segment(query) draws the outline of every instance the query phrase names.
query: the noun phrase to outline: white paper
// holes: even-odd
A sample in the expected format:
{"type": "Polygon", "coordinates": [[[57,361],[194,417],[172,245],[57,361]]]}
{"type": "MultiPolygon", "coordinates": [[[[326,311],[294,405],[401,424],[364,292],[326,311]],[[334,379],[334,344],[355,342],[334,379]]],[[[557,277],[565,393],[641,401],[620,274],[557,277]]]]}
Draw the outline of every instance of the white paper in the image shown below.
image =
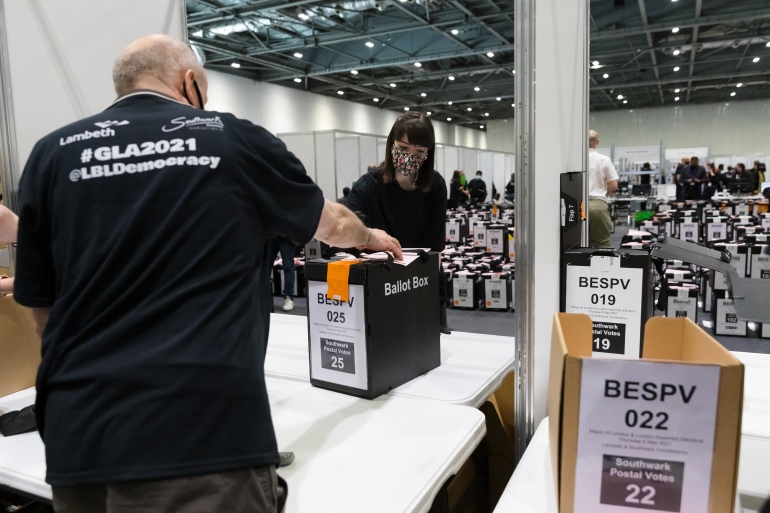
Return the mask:
{"type": "Polygon", "coordinates": [[[594,323],[594,331],[592,339],[593,356],[603,358],[639,358],[643,293],[643,270],[639,268],[621,268],[621,257],[601,256],[592,256],[590,266],[567,265],[567,278],[565,312],[587,314],[594,323]]]}
{"type": "Polygon", "coordinates": [[[639,361],[613,361],[584,359],[582,373],[575,492],[575,513],[631,513],[635,511],[669,511],[681,513],[704,513],[708,510],[718,390],[720,372],[718,366],[659,363],[639,361]]]}
{"type": "Polygon", "coordinates": [[[308,281],[308,310],[310,341],[310,373],[312,378],[332,383],[364,390],[368,390],[368,376],[365,319],[364,306],[365,297],[363,285],[349,284],[349,298],[347,302],[331,300],[326,297],[328,286],[326,282],[308,281]]]}

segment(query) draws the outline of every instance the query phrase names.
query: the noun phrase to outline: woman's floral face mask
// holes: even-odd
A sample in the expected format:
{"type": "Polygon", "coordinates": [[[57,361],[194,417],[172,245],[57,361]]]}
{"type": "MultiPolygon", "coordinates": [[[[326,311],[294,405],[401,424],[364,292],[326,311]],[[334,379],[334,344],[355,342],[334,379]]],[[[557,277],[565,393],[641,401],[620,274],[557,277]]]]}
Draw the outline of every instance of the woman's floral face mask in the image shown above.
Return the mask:
{"type": "Polygon", "coordinates": [[[401,174],[405,176],[409,176],[414,175],[427,158],[427,155],[422,155],[406,151],[399,148],[394,144],[392,148],[392,156],[394,169],[401,174]]]}

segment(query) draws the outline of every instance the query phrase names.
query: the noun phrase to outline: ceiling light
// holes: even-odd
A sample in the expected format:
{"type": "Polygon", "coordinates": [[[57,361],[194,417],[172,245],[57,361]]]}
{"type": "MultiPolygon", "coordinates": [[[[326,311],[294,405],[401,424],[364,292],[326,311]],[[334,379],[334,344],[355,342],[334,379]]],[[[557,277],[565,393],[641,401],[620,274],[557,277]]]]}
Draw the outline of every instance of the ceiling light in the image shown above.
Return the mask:
{"type": "Polygon", "coordinates": [[[304,13],[301,13],[297,16],[301,19],[304,20],[308,20],[309,18],[309,16],[308,15],[304,13]]]}
{"type": "Polygon", "coordinates": [[[303,82],[302,81],[302,79],[300,78],[294,78],[294,82],[299,83],[303,82]]]}
{"type": "Polygon", "coordinates": [[[298,52],[296,52],[292,55],[296,58],[301,59],[303,56],[303,54],[298,52]]]}
{"type": "Polygon", "coordinates": [[[496,97],[496,101],[501,101],[501,97],[496,97]]]}
{"type": "Polygon", "coordinates": [[[674,98],[675,101],[679,101],[680,97],[678,96],[674,98]]]}
{"type": "Polygon", "coordinates": [[[453,119],[450,117],[445,118],[448,120],[446,121],[450,121],[453,119]]]}
{"type": "Polygon", "coordinates": [[[433,114],[432,113],[431,111],[427,111],[426,114],[427,115],[429,116],[433,114]]]}
{"type": "Polygon", "coordinates": [[[603,73],[603,78],[605,79],[609,78],[609,74],[605,73],[604,75],[603,73]]]}
{"type": "Polygon", "coordinates": [[[452,81],[455,80],[455,77],[451,75],[449,77],[448,75],[448,80],[452,81]]]}
{"type": "Polygon", "coordinates": [[[673,70],[674,72],[678,72],[680,69],[680,67],[678,66],[674,67],[673,70]]]}
{"type": "Polygon", "coordinates": [[[451,105],[454,103],[451,101],[450,101],[446,104],[451,105]]]}
{"type": "Polygon", "coordinates": [[[344,91],[340,90],[338,90],[337,93],[339,95],[344,95],[344,91]]]}
{"type": "Polygon", "coordinates": [[[426,97],[427,95],[427,93],[423,93],[425,92],[421,93],[421,97],[426,97]]]}
{"type": "Polygon", "coordinates": [[[471,107],[467,107],[467,109],[466,110],[470,112],[471,110],[472,112],[472,108],[471,107]]]}
{"type": "Polygon", "coordinates": [[[490,58],[494,57],[495,53],[494,55],[494,52],[489,51],[486,55],[490,58]]]}
{"type": "Polygon", "coordinates": [[[234,63],[231,63],[231,67],[235,68],[236,69],[240,68],[242,66],[238,63],[236,62],[232,62],[234,63]]]}
{"type": "Polygon", "coordinates": [[[770,42],[768,42],[767,44],[766,42],[766,47],[770,47],[770,42]]]}
{"type": "Polygon", "coordinates": [[[478,87],[474,87],[474,91],[479,92],[480,90],[480,88],[478,87]]]}
{"type": "Polygon", "coordinates": [[[754,59],[753,57],[753,62],[756,63],[761,59],[759,57],[755,57],[754,59]]]}
{"type": "Polygon", "coordinates": [[[373,98],[374,103],[375,102],[379,102],[379,98],[373,98]]]}
{"type": "Polygon", "coordinates": [[[479,127],[480,129],[484,129],[484,125],[480,125],[479,127]]]}
{"type": "Polygon", "coordinates": [[[738,88],[743,86],[743,85],[742,83],[738,83],[737,82],[736,87],[738,87],[738,88]]]}
{"type": "Polygon", "coordinates": [[[618,94],[617,97],[618,100],[622,100],[623,99],[623,95],[622,94],[618,94]]]}
{"type": "Polygon", "coordinates": [[[595,60],[593,61],[592,62],[592,66],[597,67],[599,67],[600,64],[599,61],[595,60]]]}
{"type": "Polygon", "coordinates": [[[366,46],[370,48],[371,48],[375,46],[373,42],[369,41],[368,40],[365,44],[365,46],[366,46]]]}
{"type": "Polygon", "coordinates": [[[680,54],[680,50],[677,49],[673,51],[673,55],[676,56],[680,54]]]}
{"type": "Polygon", "coordinates": [[[419,68],[420,67],[423,65],[419,62],[415,62],[414,65],[414,66],[419,68]]]}
{"type": "Polygon", "coordinates": [[[511,107],[515,107],[515,103],[514,105],[512,102],[511,107]]]}
{"type": "Polygon", "coordinates": [[[459,34],[459,30],[457,29],[452,29],[451,32],[452,35],[457,35],[459,34]]]}
{"type": "Polygon", "coordinates": [[[260,18],[258,21],[263,24],[266,25],[271,25],[271,20],[264,18],[260,18]]]}
{"type": "Polygon", "coordinates": [[[627,100],[623,100],[623,104],[627,104],[629,102],[627,100]]]}
{"type": "Polygon", "coordinates": [[[730,96],[735,96],[736,94],[736,92],[731,92],[730,96]]]}
{"type": "Polygon", "coordinates": [[[673,29],[672,27],[672,33],[677,33],[679,32],[679,28],[678,27],[674,27],[673,29]]]}
{"type": "Polygon", "coordinates": [[[357,70],[351,70],[351,74],[356,75],[359,73],[357,70]]]}
{"type": "Polygon", "coordinates": [[[488,117],[489,115],[489,113],[487,112],[483,114],[485,115],[483,116],[488,117]]]}
{"type": "Polygon", "coordinates": [[[680,91],[679,87],[678,89],[677,87],[674,91],[675,93],[679,93],[680,91]]]}
{"type": "Polygon", "coordinates": [[[511,72],[515,75],[516,74],[516,70],[514,70],[511,72]]]}
{"type": "Polygon", "coordinates": [[[410,110],[409,107],[404,107],[405,112],[406,111],[409,111],[410,110]]]}
{"type": "Polygon", "coordinates": [[[392,88],[394,88],[398,86],[394,83],[390,83],[389,86],[392,88]]]}

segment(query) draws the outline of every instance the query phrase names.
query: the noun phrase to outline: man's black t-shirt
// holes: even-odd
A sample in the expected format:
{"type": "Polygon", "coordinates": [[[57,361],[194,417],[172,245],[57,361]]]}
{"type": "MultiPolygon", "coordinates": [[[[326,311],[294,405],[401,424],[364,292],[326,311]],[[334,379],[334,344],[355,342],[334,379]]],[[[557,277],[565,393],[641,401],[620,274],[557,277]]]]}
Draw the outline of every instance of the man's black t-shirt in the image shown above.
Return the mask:
{"type": "Polygon", "coordinates": [[[406,191],[395,182],[388,184],[383,183],[381,172],[367,174],[358,179],[348,197],[348,207],[354,212],[360,212],[366,215],[366,225],[371,228],[381,229],[397,239],[403,248],[429,248],[435,251],[442,251],[445,247],[447,191],[446,184],[442,176],[435,172],[433,186],[429,192],[413,191],[406,191]]]}
{"type": "Polygon", "coordinates": [[[279,463],[262,367],[269,326],[267,239],[281,234],[303,244],[315,234],[324,204],[322,193],[282,142],[262,128],[228,114],[198,110],[157,93],[135,92],[122,98],[104,112],[58,130],[37,142],[20,182],[20,214],[15,299],[24,306],[52,309],[42,344],[42,361],[37,382],[37,416],[46,451],[49,484],[59,485],[173,477],[279,463]]]}

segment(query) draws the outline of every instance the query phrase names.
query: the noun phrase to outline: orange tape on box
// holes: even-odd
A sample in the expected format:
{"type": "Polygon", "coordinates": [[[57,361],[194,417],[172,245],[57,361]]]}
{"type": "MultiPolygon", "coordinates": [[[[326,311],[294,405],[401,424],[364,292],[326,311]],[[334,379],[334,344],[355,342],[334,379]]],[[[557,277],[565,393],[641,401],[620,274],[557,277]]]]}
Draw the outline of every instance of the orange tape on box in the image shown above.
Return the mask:
{"type": "Polygon", "coordinates": [[[332,262],[327,265],[327,298],[334,299],[341,301],[348,301],[349,291],[348,283],[350,266],[359,263],[359,260],[347,260],[343,261],[332,262]]]}

